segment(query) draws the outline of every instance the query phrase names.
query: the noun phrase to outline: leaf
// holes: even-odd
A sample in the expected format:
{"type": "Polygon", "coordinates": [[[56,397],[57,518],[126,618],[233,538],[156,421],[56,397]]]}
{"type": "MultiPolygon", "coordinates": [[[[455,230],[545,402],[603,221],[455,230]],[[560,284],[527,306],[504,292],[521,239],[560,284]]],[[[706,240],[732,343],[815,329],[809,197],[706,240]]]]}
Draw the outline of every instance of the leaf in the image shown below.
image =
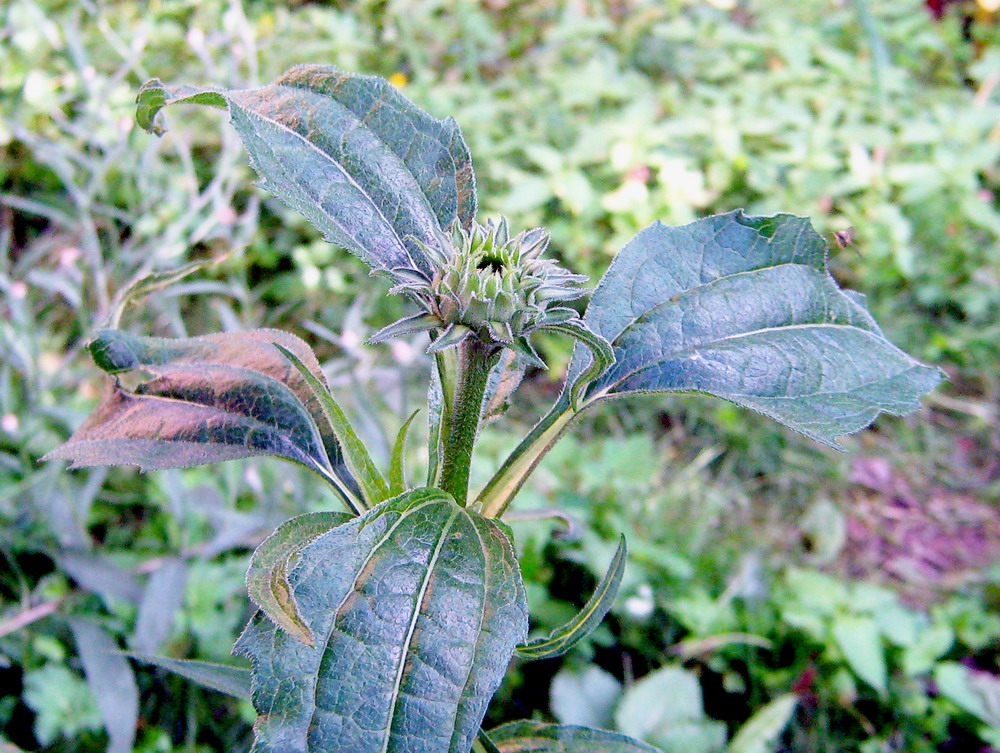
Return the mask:
{"type": "Polygon", "coordinates": [[[187,564],[180,558],[167,558],[150,576],[142,595],[134,632],[130,640],[130,645],[134,651],[144,654],[150,654],[159,650],[162,644],[169,636],[176,614],[182,606],[184,597],[184,588],[187,577],[187,564]]]}
{"type": "Polygon", "coordinates": [[[332,428],[341,448],[346,465],[360,486],[365,501],[371,506],[388,498],[388,487],[375,465],[365,445],[358,436],[346,415],[334,398],[326,385],[309,370],[294,353],[276,343],[275,346],[299,372],[308,385],[323,411],[325,422],[332,428]]]}
{"type": "MultiPolygon", "coordinates": [[[[592,296],[585,318],[590,328],[611,342],[617,362],[587,389],[588,401],[642,392],[701,392],[720,397],[765,414],[822,443],[838,448],[835,437],[865,428],[881,411],[901,415],[917,409],[920,398],[942,379],[939,370],[919,363],[888,342],[856,294],[839,289],[826,268],[826,244],[805,219],[786,215],[753,218],[738,211],[671,228],[656,222],[638,234],[616,257],[592,296]]],[[[589,362],[590,354],[578,347],[571,373],[579,374],[589,362]]]]}
{"type": "Polygon", "coordinates": [[[508,534],[499,525],[457,505],[452,498],[436,489],[411,490],[324,534],[302,549],[288,579],[302,618],[316,639],[316,647],[308,647],[276,628],[258,612],[237,643],[236,651],[250,658],[253,668],[253,699],[258,712],[256,753],[342,750],[357,753],[468,753],[489,701],[501,681],[516,644],[526,636],[527,616],[523,585],[508,534]]]}
{"type": "Polygon", "coordinates": [[[796,694],[785,694],[773,700],[755,712],[747,722],[743,724],[727,748],[727,753],[771,753],[775,742],[788,724],[799,700],[796,694]]]}
{"type": "Polygon", "coordinates": [[[133,574],[123,569],[103,556],[76,550],[63,550],[53,555],[60,568],[82,587],[99,595],[105,600],[118,599],[132,603],[139,602],[142,592],[141,586],[133,574]]]}
{"type": "Polygon", "coordinates": [[[1000,728],[1000,678],[987,672],[974,670],[957,662],[941,662],[936,665],[934,672],[934,679],[940,693],[965,711],[991,727],[1000,728]]]}
{"type": "Polygon", "coordinates": [[[836,644],[843,654],[848,665],[855,674],[874,688],[883,698],[887,693],[887,668],[884,646],[875,621],[869,616],[837,615],[832,622],[831,632],[836,644]]]}
{"type": "Polygon", "coordinates": [[[405,445],[409,428],[420,409],[413,412],[403,424],[400,429],[391,454],[389,479],[390,483],[389,493],[393,495],[400,495],[406,490],[405,455],[405,445]]]}
{"type": "Polygon", "coordinates": [[[251,162],[261,178],[260,185],[309,219],[329,242],[344,246],[376,271],[409,270],[430,279],[437,261],[428,257],[425,247],[445,258],[448,247],[444,232],[456,219],[467,228],[477,214],[475,181],[470,154],[454,119],[436,120],[408,100],[386,79],[343,72],[332,66],[302,65],[292,68],[272,84],[257,89],[220,91],[188,87],[167,87],[155,79],[144,85],[138,95],[137,121],[145,129],[161,132],[154,120],[161,107],[181,102],[229,108],[231,121],[250,154],[251,162]]]}
{"type": "Polygon", "coordinates": [[[485,392],[483,415],[484,425],[502,416],[510,406],[512,395],[520,385],[526,370],[525,366],[514,351],[508,348],[504,348],[497,363],[490,372],[485,392]]]}
{"type": "Polygon", "coordinates": [[[352,508],[359,507],[342,463],[335,436],[321,429],[315,418],[325,415],[307,383],[270,343],[276,342],[295,352],[314,374],[321,374],[318,363],[306,344],[292,335],[273,330],[218,334],[179,340],[139,337],[117,330],[101,330],[90,346],[95,361],[103,370],[115,375],[138,370],[149,377],[129,393],[117,381],[95,410],[65,445],[48,454],[45,459],[69,459],[76,466],[136,464],[145,470],[188,466],[264,454],[270,454],[305,466],[327,477],[352,508]]]}
{"type": "Polygon", "coordinates": [[[489,736],[501,753],[660,753],[654,748],[621,734],[571,725],[560,725],[534,721],[518,721],[505,724],[490,731],[489,736]]]}
{"type": "Polygon", "coordinates": [[[259,545],[252,555],[246,578],[248,593],[251,599],[276,625],[307,645],[314,646],[312,634],[300,615],[288,581],[288,569],[290,561],[305,546],[319,536],[337,526],[351,520],[353,516],[339,512],[316,512],[296,516],[277,527],[272,534],[259,545]]]}
{"type": "Polygon", "coordinates": [[[195,660],[188,660],[138,653],[127,653],[126,655],[137,661],[159,667],[192,681],[206,688],[243,700],[251,700],[251,674],[250,669],[195,660]]]}
{"type": "Polygon", "coordinates": [[[701,688],[696,675],[679,667],[665,666],[647,675],[628,688],[616,712],[616,727],[634,736],[644,738],[663,721],[698,720],[704,718],[704,712],[701,688]]]}
{"type": "Polygon", "coordinates": [[[622,685],[614,676],[597,666],[590,664],[580,668],[564,667],[554,675],[549,690],[549,705],[554,716],[561,723],[588,727],[607,728],[612,726],[614,709],[622,694],[622,685]]]}
{"type": "Polygon", "coordinates": [[[81,619],[71,619],[70,625],[88,684],[95,698],[109,737],[108,753],[131,753],[138,719],[138,692],[131,667],[121,654],[115,640],[97,624],[81,619]]]}
{"type": "Polygon", "coordinates": [[[612,605],[621,581],[627,558],[627,548],[624,536],[622,536],[614,556],[605,575],[584,607],[571,621],[551,632],[548,637],[533,639],[517,648],[518,656],[528,659],[545,659],[558,657],[563,655],[600,625],[612,605]]]}

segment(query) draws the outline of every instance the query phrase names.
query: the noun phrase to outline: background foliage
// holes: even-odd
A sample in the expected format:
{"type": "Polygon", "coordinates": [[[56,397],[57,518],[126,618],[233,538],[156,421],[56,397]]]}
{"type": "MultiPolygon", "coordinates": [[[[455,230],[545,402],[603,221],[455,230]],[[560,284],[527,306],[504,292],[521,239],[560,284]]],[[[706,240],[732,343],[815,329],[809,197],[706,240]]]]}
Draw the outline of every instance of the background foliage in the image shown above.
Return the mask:
{"type": "MultiPolygon", "coordinates": [[[[140,333],[175,336],[266,325],[308,337],[367,439],[387,454],[386,438],[421,400],[427,361],[417,340],[362,350],[364,336],[401,313],[354,258],[318,240],[308,223],[257,191],[235,135],[210,113],[178,108],[162,140],[141,133],[132,120],[135,91],[147,77],[239,87],[268,81],[296,62],[322,62],[387,76],[433,115],[457,117],[476,161],[484,214],[507,213],[522,227],[545,224],[564,263],[595,278],[625,241],[655,218],[674,224],[734,208],[810,215],[823,233],[856,229],[853,245],[832,245],[834,274],[864,293],[891,340],[947,371],[951,379],[922,414],[879,425],[847,441],[848,454],[834,454],[725,404],[694,398],[632,400],[595,415],[553,452],[516,504],[515,528],[538,630],[556,627],[583,600],[625,531],[632,554],[619,602],[607,624],[565,659],[515,666],[490,715],[497,722],[519,715],[619,728],[670,751],[746,750],[966,750],[1000,744],[998,557],[1000,298],[1000,33],[989,3],[949,3],[939,22],[917,0],[764,2],[685,0],[273,3],[12,0],[0,13],[0,290],[0,555],[0,727],[3,738],[26,750],[127,750],[136,715],[138,751],[219,750],[248,746],[250,708],[145,666],[130,667],[107,647],[224,662],[249,612],[241,580],[252,545],[292,513],[330,508],[333,498],[293,467],[260,460],[144,476],[125,469],[68,472],[36,462],[80,423],[102,387],[80,346],[128,279],[195,260],[217,262],[126,312],[125,325],[140,333]],[[534,519],[530,511],[556,504],[570,512],[569,526],[534,519]],[[753,716],[756,734],[734,734],[753,716]]],[[[509,420],[526,426],[556,389],[548,374],[531,377],[509,420]]],[[[477,468],[481,481],[516,438],[500,421],[484,438],[477,468]]],[[[552,338],[543,344],[556,374],[570,344],[552,338]]]]}

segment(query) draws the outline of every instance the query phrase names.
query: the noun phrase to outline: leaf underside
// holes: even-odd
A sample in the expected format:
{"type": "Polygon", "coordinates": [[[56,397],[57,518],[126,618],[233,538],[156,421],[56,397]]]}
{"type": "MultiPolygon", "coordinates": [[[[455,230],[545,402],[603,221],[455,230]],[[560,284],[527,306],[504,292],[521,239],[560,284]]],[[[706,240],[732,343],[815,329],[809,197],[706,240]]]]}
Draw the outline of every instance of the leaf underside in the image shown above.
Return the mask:
{"type": "Polygon", "coordinates": [[[304,645],[257,613],[237,643],[236,650],[249,658],[253,667],[253,701],[259,713],[255,752],[351,751],[355,753],[467,753],[515,647],[526,635],[527,613],[521,577],[508,536],[498,524],[458,506],[448,495],[434,489],[418,489],[389,500],[360,517],[327,532],[303,548],[287,579],[299,611],[315,639],[316,647],[304,645]]]}
{"type": "Polygon", "coordinates": [[[429,278],[435,269],[420,244],[443,254],[447,249],[444,231],[456,220],[468,228],[476,214],[476,186],[470,154],[454,119],[437,120],[416,106],[385,79],[343,72],[332,66],[302,65],[293,67],[272,84],[250,90],[214,91],[189,87],[166,87],[156,79],[145,84],[138,96],[137,120],[143,128],[158,131],[154,118],[163,106],[178,103],[225,105],[261,179],[259,184],[309,219],[328,241],[344,246],[377,271],[413,270],[429,278]]]}
{"type": "Polygon", "coordinates": [[[623,535],[605,575],[584,607],[569,622],[553,631],[547,637],[534,639],[518,647],[517,655],[528,660],[548,659],[564,655],[574,646],[593,632],[600,624],[612,606],[622,578],[627,558],[627,546],[623,535]]]}
{"type": "MultiPolygon", "coordinates": [[[[942,379],[939,370],[919,363],[887,341],[858,294],[840,289],[826,269],[826,244],[806,219],[783,214],[754,218],[737,211],[673,228],[656,222],[638,234],[616,257],[591,298],[584,321],[612,344],[616,360],[609,370],[587,388],[588,401],[642,392],[699,392],[717,396],[762,413],[822,443],[838,448],[835,438],[867,427],[881,411],[901,416],[918,408],[920,399],[942,379]]],[[[578,347],[572,373],[580,373],[591,356],[578,347]]]]}
{"type": "Polygon", "coordinates": [[[659,753],[657,749],[621,734],[572,725],[562,725],[533,721],[518,721],[503,725],[489,732],[489,737],[501,753],[659,753]]]}
{"type": "Polygon", "coordinates": [[[70,459],[74,466],[133,464],[145,470],[181,467],[265,454],[273,455],[316,469],[331,469],[345,477],[341,456],[334,434],[317,421],[323,411],[302,376],[281,355],[271,342],[279,342],[296,353],[321,380],[319,363],[306,344],[289,333],[264,329],[240,333],[226,333],[185,339],[143,338],[118,330],[100,330],[89,347],[97,365],[117,378],[102,401],[66,444],[47,455],[46,459],[70,459]],[[138,372],[146,378],[129,392],[118,382],[117,375],[138,372]]]}

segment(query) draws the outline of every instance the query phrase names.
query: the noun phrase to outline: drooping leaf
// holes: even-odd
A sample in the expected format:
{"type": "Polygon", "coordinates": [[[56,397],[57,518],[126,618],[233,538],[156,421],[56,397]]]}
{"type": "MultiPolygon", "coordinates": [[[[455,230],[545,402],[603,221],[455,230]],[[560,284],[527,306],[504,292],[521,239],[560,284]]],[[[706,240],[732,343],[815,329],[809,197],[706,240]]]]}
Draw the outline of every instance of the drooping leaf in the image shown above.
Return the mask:
{"type": "Polygon", "coordinates": [[[125,655],[137,661],[159,667],[192,681],[206,688],[243,700],[251,700],[251,674],[249,669],[203,661],[179,659],[140,653],[129,653],[125,655]]]}
{"type": "Polygon", "coordinates": [[[65,445],[48,454],[45,459],[70,459],[75,466],[133,464],[145,469],[182,467],[267,453],[306,466],[330,480],[352,508],[358,506],[332,430],[323,431],[314,419],[325,415],[307,383],[271,344],[277,342],[298,353],[311,372],[321,374],[318,363],[306,344],[291,335],[273,330],[221,334],[178,340],[139,337],[117,330],[100,331],[90,346],[96,364],[114,376],[136,371],[148,378],[129,392],[116,380],[100,404],[65,445]]]}
{"type": "Polygon", "coordinates": [[[130,647],[138,653],[151,654],[159,650],[162,644],[169,636],[176,614],[183,605],[184,589],[187,578],[187,565],[182,558],[172,557],[166,559],[150,576],[144,589],[138,612],[134,633],[130,640],[130,647]]]}
{"type": "Polygon", "coordinates": [[[488,732],[488,736],[501,753],[660,753],[657,749],[621,734],[573,725],[560,725],[528,720],[507,723],[488,732]]]}
{"type": "Polygon", "coordinates": [[[93,693],[109,738],[108,753],[131,753],[138,719],[138,692],[132,668],[122,655],[116,642],[105,630],[96,624],[82,619],[71,619],[70,625],[87,681],[93,693]]]}
{"type": "Polygon", "coordinates": [[[288,570],[290,561],[303,547],[327,531],[352,519],[350,514],[338,512],[316,512],[296,516],[277,527],[272,534],[259,545],[252,555],[246,578],[248,595],[275,624],[307,645],[314,645],[312,633],[301,617],[288,581],[288,570]]]}
{"type": "Polygon", "coordinates": [[[325,424],[331,427],[338,440],[345,463],[361,488],[362,494],[369,507],[388,498],[388,487],[374,463],[365,445],[357,434],[343,410],[333,397],[327,386],[310,371],[294,353],[276,343],[275,347],[286,357],[304,379],[323,410],[325,424]]]}
{"type": "Polygon", "coordinates": [[[468,753],[489,701],[500,683],[516,644],[525,637],[527,617],[523,586],[510,540],[499,524],[458,506],[451,497],[435,489],[417,489],[400,496],[324,534],[303,548],[287,577],[302,618],[315,638],[316,646],[310,648],[279,629],[258,612],[237,643],[237,651],[249,657],[254,668],[253,698],[259,714],[255,752],[349,750],[353,753],[468,753]]]}
{"type": "Polygon", "coordinates": [[[340,451],[333,431],[323,423],[323,408],[301,373],[291,367],[273,346],[278,345],[295,355],[315,378],[325,386],[326,381],[319,362],[309,346],[297,336],[280,330],[262,328],[250,331],[209,334],[191,338],[174,339],[137,336],[122,330],[99,330],[90,344],[89,349],[96,364],[110,374],[118,374],[157,366],[215,364],[246,368],[281,382],[299,398],[320,430],[325,451],[335,465],[340,462],[340,451]]]}
{"type": "Polygon", "coordinates": [[[160,132],[154,120],[161,107],[181,102],[229,108],[232,123],[245,145],[264,188],[307,217],[329,241],[348,248],[376,271],[408,270],[430,278],[435,265],[425,249],[443,256],[447,248],[444,232],[455,220],[468,227],[476,215],[475,179],[468,149],[454,119],[436,120],[416,106],[385,79],[348,73],[331,66],[303,65],[294,67],[269,86],[246,90],[216,91],[190,87],[166,87],[157,79],[144,84],[138,96],[137,122],[144,128],[160,132]]]}
{"type": "MultiPolygon", "coordinates": [[[[674,228],[655,223],[640,233],[618,254],[592,296],[584,321],[613,345],[616,363],[587,389],[588,400],[642,392],[699,392],[714,395],[760,412],[827,445],[838,447],[834,438],[861,429],[883,412],[901,415],[917,409],[920,398],[941,380],[940,371],[913,360],[887,340],[857,295],[838,288],[826,268],[826,244],[805,218],[782,215],[755,218],[737,211],[674,228]]],[[[589,362],[590,355],[579,348],[573,363],[576,374],[589,362]]]]}
{"type": "Polygon", "coordinates": [[[399,431],[391,454],[389,480],[390,484],[389,493],[395,496],[401,494],[406,490],[405,447],[409,429],[419,410],[415,410],[402,425],[399,431]]]}
{"type": "Polygon", "coordinates": [[[605,575],[584,607],[569,622],[553,631],[547,637],[533,639],[517,648],[517,653],[520,657],[528,659],[547,659],[563,655],[597,628],[611,608],[623,575],[627,557],[627,546],[623,535],[614,556],[605,575]]]}
{"type": "Polygon", "coordinates": [[[790,693],[778,697],[755,712],[741,727],[727,747],[727,753],[772,753],[774,743],[788,724],[799,700],[797,695],[790,693]]]}

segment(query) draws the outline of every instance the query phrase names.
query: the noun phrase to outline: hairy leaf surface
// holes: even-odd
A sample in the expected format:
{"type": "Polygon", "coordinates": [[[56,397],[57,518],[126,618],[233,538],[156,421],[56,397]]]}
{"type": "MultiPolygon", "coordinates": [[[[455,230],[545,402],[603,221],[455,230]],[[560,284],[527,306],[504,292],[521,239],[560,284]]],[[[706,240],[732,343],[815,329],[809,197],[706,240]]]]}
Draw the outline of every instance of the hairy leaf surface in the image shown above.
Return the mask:
{"type": "Polygon", "coordinates": [[[258,713],[256,753],[349,750],[353,753],[467,753],[515,647],[526,635],[527,615],[523,586],[509,537],[499,525],[457,505],[451,497],[435,489],[418,489],[387,501],[361,517],[334,528],[303,548],[287,579],[300,613],[315,639],[315,648],[303,644],[257,613],[238,642],[236,651],[249,657],[254,669],[253,699],[258,713]]]}
{"type": "MultiPolygon", "coordinates": [[[[836,446],[835,437],[862,429],[883,412],[901,415],[919,408],[919,399],[940,381],[940,371],[914,360],[887,340],[857,294],[841,290],[826,269],[826,244],[805,218],[783,215],[752,217],[737,211],[674,228],[655,223],[640,233],[618,254],[592,296],[584,321],[613,345],[616,362],[586,391],[589,400],[643,392],[700,392],[718,396],[767,415],[827,445],[836,446]]],[[[589,360],[589,355],[578,348],[573,371],[579,372],[589,360]]]]}
{"type": "Polygon", "coordinates": [[[301,617],[288,580],[288,571],[291,560],[309,543],[327,531],[352,519],[350,514],[338,512],[314,512],[297,516],[278,526],[270,536],[261,543],[253,553],[246,577],[248,595],[277,626],[308,645],[314,645],[312,633],[301,617]]]}
{"type": "Polygon", "coordinates": [[[250,154],[252,165],[261,177],[260,185],[308,218],[329,241],[344,246],[377,271],[412,270],[430,278],[435,265],[420,244],[442,255],[448,247],[443,232],[455,219],[467,227],[476,215],[475,181],[470,154],[454,119],[436,120],[408,100],[386,79],[343,72],[332,66],[302,65],[292,68],[272,84],[251,90],[214,91],[190,87],[167,87],[157,80],[149,81],[138,94],[137,120],[144,129],[160,131],[153,120],[163,106],[182,102],[228,107],[233,124],[250,154]]]}
{"type": "Polygon", "coordinates": [[[655,748],[621,734],[574,725],[562,725],[533,721],[518,721],[503,725],[489,732],[489,737],[501,753],[660,753],[655,748]]]}

